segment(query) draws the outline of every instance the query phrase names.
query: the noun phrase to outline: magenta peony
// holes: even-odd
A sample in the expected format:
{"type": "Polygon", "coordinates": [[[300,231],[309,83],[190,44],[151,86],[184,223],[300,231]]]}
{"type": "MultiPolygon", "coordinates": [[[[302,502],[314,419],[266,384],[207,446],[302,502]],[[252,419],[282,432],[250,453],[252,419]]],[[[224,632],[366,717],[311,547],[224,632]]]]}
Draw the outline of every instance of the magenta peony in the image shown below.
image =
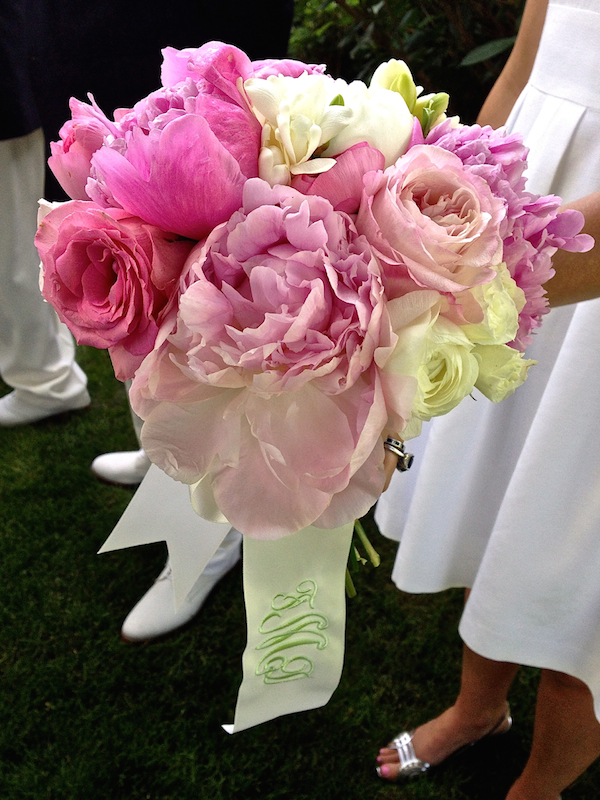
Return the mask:
{"type": "Polygon", "coordinates": [[[247,55],[234,46],[214,41],[205,44],[198,48],[185,48],[180,51],[170,46],[162,50],[163,62],[161,69],[161,81],[163,86],[171,87],[190,78],[196,81],[201,80],[206,83],[206,91],[218,92],[222,96],[234,99],[239,97],[239,78],[243,81],[253,77],[265,79],[271,75],[298,77],[304,73],[321,74],[325,72],[325,65],[310,65],[291,59],[267,59],[251,62],[247,55]]]}
{"type": "Polygon", "coordinates": [[[90,174],[92,156],[103,144],[106,136],[120,136],[120,130],[117,125],[109,120],[95,104],[89,105],[72,98],[69,104],[73,118],[65,123],[60,130],[61,141],[50,143],[51,153],[48,163],[53,173],[64,190],[73,200],[89,200],[85,187],[90,174]]]}
{"type": "MultiPolygon", "coordinates": [[[[87,193],[101,205],[118,206],[158,227],[197,240],[206,236],[213,227],[227,219],[240,206],[245,176],[238,161],[219,140],[203,115],[185,114],[169,120],[163,129],[154,128],[147,134],[140,128],[134,128],[126,141],[118,140],[110,147],[104,146],[93,155],[92,164],[95,169],[95,181],[88,181],[87,193]]],[[[251,149],[249,160],[257,165],[259,129],[248,116],[239,129],[239,141],[244,150],[251,149]]],[[[229,105],[222,109],[223,117],[240,116],[240,108],[229,105]]]]}
{"type": "Polygon", "coordinates": [[[388,419],[376,359],[385,360],[393,340],[378,267],[366,240],[358,235],[349,217],[335,211],[327,200],[254,179],[246,183],[242,209],[194,249],[188,262],[193,280],[180,299],[176,331],[142,363],[130,391],[134,408],[145,420],[142,442],[150,458],[175,479],[194,485],[192,498],[201,515],[210,517],[217,508],[243,533],[259,538],[274,538],[293,533],[310,524],[332,528],[366,513],[384,487],[382,433],[388,419]]]}
{"type": "Polygon", "coordinates": [[[41,222],[35,240],[43,265],[43,293],[80,343],[109,350],[117,378],[124,380],[131,378],[144,358],[154,347],[159,326],[176,310],[177,291],[182,269],[193,243],[158,229],[120,209],[102,209],[90,202],[72,201],[63,204],[51,211],[41,222]]]}

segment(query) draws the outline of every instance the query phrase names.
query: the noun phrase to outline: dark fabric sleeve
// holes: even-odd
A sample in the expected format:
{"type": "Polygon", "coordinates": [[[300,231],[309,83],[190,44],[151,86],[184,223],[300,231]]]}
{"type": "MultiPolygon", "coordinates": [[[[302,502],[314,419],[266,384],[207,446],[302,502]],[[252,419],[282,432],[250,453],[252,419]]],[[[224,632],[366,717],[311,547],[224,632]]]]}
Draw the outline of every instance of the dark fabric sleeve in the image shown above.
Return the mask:
{"type": "MultiPolygon", "coordinates": [[[[45,4],[41,16],[47,25],[45,41],[53,44],[43,52],[44,69],[38,76],[36,94],[47,143],[57,140],[60,127],[69,117],[68,101],[71,95],[85,102],[90,92],[105,113],[111,117],[116,108],[129,107],[160,86],[161,49],[167,46],[179,48],[197,47],[213,39],[237,45],[253,59],[285,57],[293,16],[293,0],[180,0],[176,3],[161,0],[35,0],[45,4]]],[[[50,173],[47,180],[47,196],[51,199],[65,199],[64,194],[50,173]]]]}
{"type": "Polygon", "coordinates": [[[41,121],[38,111],[34,88],[33,74],[40,43],[40,32],[35,11],[35,4],[25,0],[0,0],[0,107],[2,111],[0,118],[0,139],[14,138],[25,135],[40,127],[41,121]]]}

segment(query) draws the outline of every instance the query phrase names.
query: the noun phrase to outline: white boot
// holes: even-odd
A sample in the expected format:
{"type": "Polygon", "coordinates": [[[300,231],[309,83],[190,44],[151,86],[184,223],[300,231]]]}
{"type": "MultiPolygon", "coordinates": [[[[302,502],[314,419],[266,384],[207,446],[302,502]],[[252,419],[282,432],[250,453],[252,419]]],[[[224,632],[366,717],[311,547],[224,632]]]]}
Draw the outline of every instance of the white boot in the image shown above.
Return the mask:
{"type": "Polygon", "coordinates": [[[113,485],[132,486],[138,485],[144,478],[151,464],[143,449],[135,451],[129,451],[106,453],[95,458],[90,467],[92,474],[100,480],[113,485]]]}
{"type": "Polygon", "coordinates": [[[0,427],[15,427],[33,423],[61,414],[85,408],[90,405],[90,396],[84,387],[80,393],[65,400],[58,400],[46,401],[46,405],[37,405],[35,395],[17,389],[0,398],[0,427]],[[29,401],[33,397],[33,402],[29,401]]]}
{"type": "Polygon", "coordinates": [[[171,568],[169,560],[153,585],[135,606],[126,618],[121,629],[121,638],[128,642],[143,642],[163,636],[182,627],[192,619],[199,611],[210,592],[216,585],[239,561],[241,554],[241,542],[242,536],[236,529],[232,528],[179,608],[175,610],[175,600],[171,568]]]}

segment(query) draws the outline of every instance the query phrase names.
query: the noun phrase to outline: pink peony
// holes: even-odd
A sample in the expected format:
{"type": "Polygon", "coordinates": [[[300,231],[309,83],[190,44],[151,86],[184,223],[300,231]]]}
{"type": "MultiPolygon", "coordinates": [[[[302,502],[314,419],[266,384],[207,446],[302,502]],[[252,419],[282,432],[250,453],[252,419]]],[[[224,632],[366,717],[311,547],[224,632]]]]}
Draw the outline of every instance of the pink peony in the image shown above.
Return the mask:
{"type": "Polygon", "coordinates": [[[251,62],[245,53],[232,45],[211,41],[198,48],[185,48],[180,50],[170,47],[163,49],[163,64],[161,70],[162,86],[171,87],[191,77],[195,82],[200,80],[206,83],[205,91],[219,92],[222,96],[235,99],[240,96],[239,80],[245,81],[250,78],[267,78],[271,75],[298,77],[303,73],[314,74],[322,74],[325,70],[325,65],[310,65],[291,59],[267,59],[251,62]]]}
{"type": "Polygon", "coordinates": [[[364,142],[352,146],[336,157],[336,164],[330,169],[317,175],[302,174],[292,177],[292,186],[304,194],[319,195],[326,198],[333,205],[336,210],[352,214],[357,212],[359,208],[363,190],[363,179],[366,172],[383,170],[385,163],[384,155],[378,150],[364,142]]]}
{"type": "Polygon", "coordinates": [[[437,145],[457,155],[467,169],[487,182],[495,196],[504,202],[506,214],[500,228],[503,244],[502,259],[506,264],[510,274],[525,294],[526,303],[519,315],[519,327],[516,339],[510,344],[522,351],[531,343],[533,330],[541,325],[541,319],[549,310],[544,284],[554,275],[551,258],[557,250],[586,251],[594,244],[592,238],[580,233],[584,220],[580,213],[572,210],[559,212],[560,198],[553,196],[541,197],[527,192],[525,175],[528,149],[523,145],[521,134],[507,134],[504,129],[495,130],[488,126],[465,126],[455,127],[448,121],[433,129],[426,139],[427,144],[437,145]]]}
{"type": "Polygon", "coordinates": [[[167,47],[162,50],[163,62],[161,69],[161,82],[164,87],[173,87],[189,78],[196,82],[201,81],[207,84],[203,91],[215,91],[226,97],[239,97],[238,80],[243,81],[252,76],[251,61],[245,53],[235,46],[211,40],[198,48],[191,47],[178,50],[172,47],[167,47]]]}
{"type": "Polygon", "coordinates": [[[61,141],[50,143],[51,153],[48,163],[53,173],[64,190],[72,199],[85,200],[89,199],[85,189],[86,182],[90,175],[91,157],[103,144],[106,136],[120,136],[120,131],[116,124],[108,119],[95,104],[89,105],[72,98],[69,103],[73,119],[67,121],[60,130],[61,141]]]}
{"type": "Polygon", "coordinates": [[[150,458],[175,479],[194,485],[193,502],[201,514],[210,518],[218,508],[242,533],[264,539],[289,535],[306,526],[335,527],[365,513],[379,496],[384,483],[381,433],[388,418],[375,359],[384,360],[393,341],[378,266],[365,239],[358,235],[348,216],[336,212],[325,199],[253,179],[245,185],[243,208],[193,250],[188,261],[193,281],[181,297],[176,330],[145,359],[134,380],[131,395],[135,411],[144,418],[143,443],[150,458]]]}
{"type": "Polygon", "coordinates": [[[389,298],[405,292],[408,279],[419,286],[447,293],[489,281],[494,275],[493,267],[502,259],[502,244],[499,229],[505,214],[502,201],[495,198],[484,180],[466,170],[458,157],[438,147],[415,146],[383,173],[369,172],[364,179],[365,188],[357,221],[357,229],[366,236],[380,258],[389,298]]]}
{"type": "Polygon", "coordinates": [[[184,263],[194,243],[158,229],[120,209],[102,209],[90,202],[72,201],[63,204],[48,213],[40,224],[35,240],[43,265],[43,293],[80,343],[109,350],[117,378],[124,380],[131,378],[143,359],[154,347],[159,326],[175,311],[176,292],[184,263]]]}
{"type": "Polygon", "coordinates": [[[92,164],[95,170],[95,181],[88,181],[87,192],[100,205],[116,205],[160,228],[197,240],[207,235],[215,226],[228,219],[241,203],[243,185],[249,176],[243,173],[240,163],[242,159],[253,165],[251,173],[257,173],[260,129],[256,120],[232,104],[223,104],[219,120],[229,119],[239,147],[238,157],[232,154],[220,140],[205,117],[193,114],[177,115],[162,128],[154,128],[147,134],[140,128],[134,128],[126,141],[118,140],[110,147],[104,146],[93,155],[92,164]]]}
{"type": "Polygon", "coordinates": [[[92,158],[92,176],[86,187],[87,195],[103,207],[120,207],[156,226],[196,240],[203,238],[217,225],[227,220],[241,204],[243,186],[246,180],[257,175],[261,133],[261,127],[242,95],[239,82],[245,73],[252,74],[251,64],[245,54],[233,47],[212,42],[181,58],[181,53],[167,48],[163,77],[168,85],[150,94],[130,110],[120,110],[116,115],[121,135],[98,150],[92,158]],[[188,65],[182,70],[180,61],[188,65]]]}

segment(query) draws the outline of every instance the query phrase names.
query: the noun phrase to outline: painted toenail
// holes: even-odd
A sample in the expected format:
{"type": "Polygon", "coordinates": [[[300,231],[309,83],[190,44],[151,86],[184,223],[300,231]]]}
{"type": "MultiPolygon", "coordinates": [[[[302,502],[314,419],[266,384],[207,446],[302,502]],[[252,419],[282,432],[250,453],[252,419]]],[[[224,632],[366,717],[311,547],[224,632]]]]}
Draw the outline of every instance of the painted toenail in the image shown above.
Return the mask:
{"type": "Polygon", "coordinates": [[[390,775],[390,769],[389,765],[383,765],[380,769],[380,773],[385,777],[389,777],[390,775]]]}

